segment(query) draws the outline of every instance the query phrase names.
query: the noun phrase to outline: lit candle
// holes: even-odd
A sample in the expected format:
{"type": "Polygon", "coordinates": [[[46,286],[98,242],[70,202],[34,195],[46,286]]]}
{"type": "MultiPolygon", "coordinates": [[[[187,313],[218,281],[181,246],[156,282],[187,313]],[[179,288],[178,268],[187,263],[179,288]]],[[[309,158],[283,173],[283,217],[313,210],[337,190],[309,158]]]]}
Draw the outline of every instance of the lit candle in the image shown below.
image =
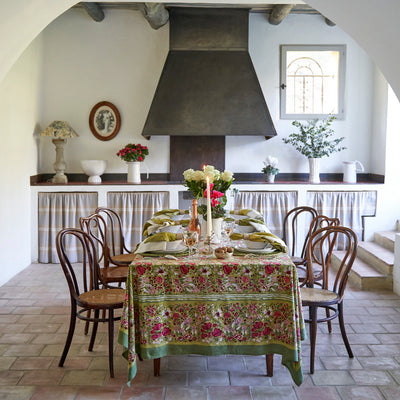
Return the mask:
{"type": "Polygon", "coordinates": [[[208,175],[206,178],[207,202],[207,236],[210,237],[211,237],[212,229],[212,225],[211,206],[211,202],[210,187],[210,183],[208,175]]]}

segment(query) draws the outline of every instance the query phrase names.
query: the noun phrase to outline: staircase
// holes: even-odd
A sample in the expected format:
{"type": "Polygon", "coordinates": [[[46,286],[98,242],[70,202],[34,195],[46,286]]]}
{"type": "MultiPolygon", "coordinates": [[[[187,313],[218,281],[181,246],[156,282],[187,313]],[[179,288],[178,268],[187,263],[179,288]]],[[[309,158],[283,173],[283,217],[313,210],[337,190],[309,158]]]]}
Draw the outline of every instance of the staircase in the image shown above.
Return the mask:
{"type": "MultiPolygon", "coordinates": [[[[393,290],[393,284],[392,276],[394,261],[394,245],[396,232],[392,231],[374,233],[374,242],[359,242],[358,246],[357,257],[350,272],[349,281],[362,290],[393,290]]],[[[337,268],[339,264],[339,260],[344,256],[342,251],[335,251],[332,260],[333,269],[337,268]]]]}

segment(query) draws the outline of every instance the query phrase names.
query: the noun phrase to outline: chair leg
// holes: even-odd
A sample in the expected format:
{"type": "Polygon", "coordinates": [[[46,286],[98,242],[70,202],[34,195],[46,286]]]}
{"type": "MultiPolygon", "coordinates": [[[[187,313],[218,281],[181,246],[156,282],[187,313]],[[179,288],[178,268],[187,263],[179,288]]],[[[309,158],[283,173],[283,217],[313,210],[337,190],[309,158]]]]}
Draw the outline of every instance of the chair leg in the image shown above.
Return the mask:
{"type": "Polygon", "coordinates": [[[311,349],[310,360],[310,374],[313,374],[314,372],[315,349],[316,342],[317,326],[317,311],[318,307],[313,306],[309,306],[310,331],[310,345],[311,349]]]}
{"type": "Polygon", "coordinates": [[[343,302],[342,302],[338,304],[338,315],[340,328],[343,340],[347,351],[350,358],[352,358],[354,357],[348,340],[345,329],[343,311],[343,302]]]}
{"type": "MultiPolygon", "coordinates": [[[[84,334],[87,335],[89,330],[89,323],[91,322],[87,321],[86,320],[84,330],[84,334]]],[[[86,316],[87,314],[87,318],[90,318],[91,314],[91,310],[88,310],[86,316]]]]}
{"type": "Polygon", "coordinates": [[[161,359],[159,358],[157,358],[153,360],[153,364],[154,376],[156,376],[156,377],[160,376],[160,363],[161,359]]]}
{"type": "MultiPolygon", "coordinates": [[[[332,333],[332,327],[331,320],[330,320],[328,321],[327,322],[329,335],[330,334],[332,333]]],[[[330,310],[327,308],[325,308],[326,314],[326,318],[329,318],[330,316],[330,310]]]]}
{"type": "MultiPolygon", "coordinates": [[[[90,353],[93,349],[96,336],[97,333],[98,323],[99,322],[95,321],[93,323],[92,333],[89,345],[88,351],[90,351],[90,353]]],[[[99,318],[99,310],[95,310],[94,313],[94,318],[97,319],[99,318]]]]}
{"type": "Polygon", "coordinates": [[[266,354],[266,363],[267,375],[268,377],[272,377],[273,375],[273,354],[266,354]]]}
{"type": "Polygon", "coordinates": [[[110,377],[114,379],[113,359],[113,347],[114,327],[114,315],[113,311],[114,311],[111,307],[109,310],[108,336],[109,334],[109,361],[110,377]]]}
{"type": "Polygon", "coordinates": [[[66,358],[71,344],[76,324],[76,305],[73,305],[71,311],[70,322],[69,329],[64,349],[61,357],[59,363],[59,367],[63,367],[66,358]]]}

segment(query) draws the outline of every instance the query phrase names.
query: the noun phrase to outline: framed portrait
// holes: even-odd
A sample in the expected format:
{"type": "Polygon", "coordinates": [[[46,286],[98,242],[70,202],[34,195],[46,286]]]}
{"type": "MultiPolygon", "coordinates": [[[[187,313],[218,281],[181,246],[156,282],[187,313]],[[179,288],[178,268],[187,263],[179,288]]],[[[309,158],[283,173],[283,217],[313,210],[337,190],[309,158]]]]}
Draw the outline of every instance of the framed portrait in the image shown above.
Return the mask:
{"type": "Polygon", "coordinates": [[[95,137],[103,141],[107,141],[113,139],[117,134],[120,128],[121,122],[120,115],[118,110],[111,102],[103,101],[96,104],[92,109],[90,113],[89,120],[89,125],[92,132],[95,137]]]}

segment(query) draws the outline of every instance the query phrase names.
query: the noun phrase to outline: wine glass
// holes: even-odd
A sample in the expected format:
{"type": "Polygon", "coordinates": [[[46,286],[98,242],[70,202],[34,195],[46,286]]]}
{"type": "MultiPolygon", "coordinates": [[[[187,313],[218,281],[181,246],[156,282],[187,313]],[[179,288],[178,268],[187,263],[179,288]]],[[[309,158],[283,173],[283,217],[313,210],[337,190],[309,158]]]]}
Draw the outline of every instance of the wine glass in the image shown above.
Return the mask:
{"type": "Polygon", "coordinates": [[[233,232],[235,228],[235,222],[233,221],[225,220],[227,221],[223,221],[223,226],[222,224],[223,231],[224,231],[227,238],[226,240],[226,244],[230,244],[230,236],[233,232]]]}
{"type": "Polygon", "coordinates": [[[192,256],[192,249],[194,245],[198,242],[198,233],[197,231],[185,230],[183,233],[183,235],[184,241],[189,250],[189,253],[188,258],[191,258],[192,256]]]}

